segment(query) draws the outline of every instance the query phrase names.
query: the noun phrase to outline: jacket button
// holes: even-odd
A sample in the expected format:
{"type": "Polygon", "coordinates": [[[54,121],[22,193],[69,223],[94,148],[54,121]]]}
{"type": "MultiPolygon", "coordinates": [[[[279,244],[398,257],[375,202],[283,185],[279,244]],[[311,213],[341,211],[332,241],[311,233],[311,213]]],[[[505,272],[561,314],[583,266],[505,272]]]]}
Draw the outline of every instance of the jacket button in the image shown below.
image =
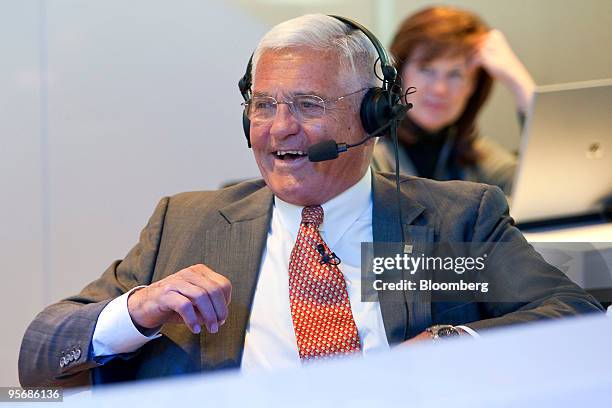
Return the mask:
{"type": "Polygon", "coordinates": [[[62,356],[60,359],[60,364],[59,362],[60,368],[63,368],[66,364],[65,358],[62,356]]]}
{"type": "Polygon", "coordinates": [[[78,347],[75,351],[75,359],[78,360],[80,358],[81,354],[81,349],[79,348],[78,347]]]}

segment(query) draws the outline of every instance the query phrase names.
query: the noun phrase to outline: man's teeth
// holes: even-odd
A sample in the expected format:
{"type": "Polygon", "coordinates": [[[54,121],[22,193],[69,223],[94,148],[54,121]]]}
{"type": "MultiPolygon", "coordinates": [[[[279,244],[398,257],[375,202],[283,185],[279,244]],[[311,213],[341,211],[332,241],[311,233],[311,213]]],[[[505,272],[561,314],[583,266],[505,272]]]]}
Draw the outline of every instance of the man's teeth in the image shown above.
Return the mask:
{"type": "Polygon", "coordinates": [[[299,150],[289,150],[285,151],[277,151],[274,153],[278,156],[283,156],[287,154],[298,155],[303,156],[301,155],[306,155],[306,152],[299,150]]]}

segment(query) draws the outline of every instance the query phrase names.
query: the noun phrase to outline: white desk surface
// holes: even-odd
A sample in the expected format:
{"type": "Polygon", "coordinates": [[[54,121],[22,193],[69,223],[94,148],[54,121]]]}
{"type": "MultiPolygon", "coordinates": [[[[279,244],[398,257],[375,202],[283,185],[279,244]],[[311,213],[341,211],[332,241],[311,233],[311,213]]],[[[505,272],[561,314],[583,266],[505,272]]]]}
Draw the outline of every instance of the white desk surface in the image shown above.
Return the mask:
{"type": "Polygon", "coordinates": [[[94,391],[94,395],[85,392],[65,399],[65,407],[112,407],[127,406],[153,408],[158,407],[335,407],[447,407],[550,407],[609,406],[612,399],[612,319],[599,315],[506,328],[484,333],[480,340],[463,338],[435,344],[427,343],[362,359],[324,364],[296,370],[245,376],[235,372],[213,375],[202,375],[108,387],[94,391]]]}

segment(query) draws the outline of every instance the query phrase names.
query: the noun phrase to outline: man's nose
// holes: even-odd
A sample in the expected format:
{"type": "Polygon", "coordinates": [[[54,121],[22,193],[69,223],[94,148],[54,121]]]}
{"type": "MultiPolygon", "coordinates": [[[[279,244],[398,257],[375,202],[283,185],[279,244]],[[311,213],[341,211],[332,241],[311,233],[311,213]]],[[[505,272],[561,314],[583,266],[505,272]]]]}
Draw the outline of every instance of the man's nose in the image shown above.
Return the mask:
{"type": "Polygon", "coordinates": [[[299,132],[299,128],[300,126],[299,122],[289,108],[289,105],[282,103],[284,104],[278,104],[272,123],[270,130],[270,135],[277,137],[283,137],[291,135],[299,132]]]}

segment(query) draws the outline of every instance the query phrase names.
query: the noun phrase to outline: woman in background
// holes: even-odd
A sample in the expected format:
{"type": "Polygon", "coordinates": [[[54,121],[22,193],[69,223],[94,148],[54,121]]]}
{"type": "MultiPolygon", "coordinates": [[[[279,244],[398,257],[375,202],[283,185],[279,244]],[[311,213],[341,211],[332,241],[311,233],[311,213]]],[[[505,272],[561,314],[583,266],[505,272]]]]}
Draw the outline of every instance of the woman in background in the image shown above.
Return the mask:
{"type": "MultiPolygon", "coordinates": [[[[431,7],[412,15],[403,22],[395,36],[390,49],[404,88],[413,87],[417,89],[410,100],[414,105],[398,129],[400,149],[400,173],[442,180],[460,179],[496,185],[509,195],[516,163],[515,157],[496,144],[477,134],[475,119],[490,93],[494,78],[509,89],[513,95],[521,124],[532,100],[535,84],[529,73],[513,52],[501,32],[489,29],[478,16],[470,12],[448,7],[431,7]]],[[[392,140],[388,136],[379,139],[375,149],[372,168],[382,171],[396,171],[392,140]]]]}

